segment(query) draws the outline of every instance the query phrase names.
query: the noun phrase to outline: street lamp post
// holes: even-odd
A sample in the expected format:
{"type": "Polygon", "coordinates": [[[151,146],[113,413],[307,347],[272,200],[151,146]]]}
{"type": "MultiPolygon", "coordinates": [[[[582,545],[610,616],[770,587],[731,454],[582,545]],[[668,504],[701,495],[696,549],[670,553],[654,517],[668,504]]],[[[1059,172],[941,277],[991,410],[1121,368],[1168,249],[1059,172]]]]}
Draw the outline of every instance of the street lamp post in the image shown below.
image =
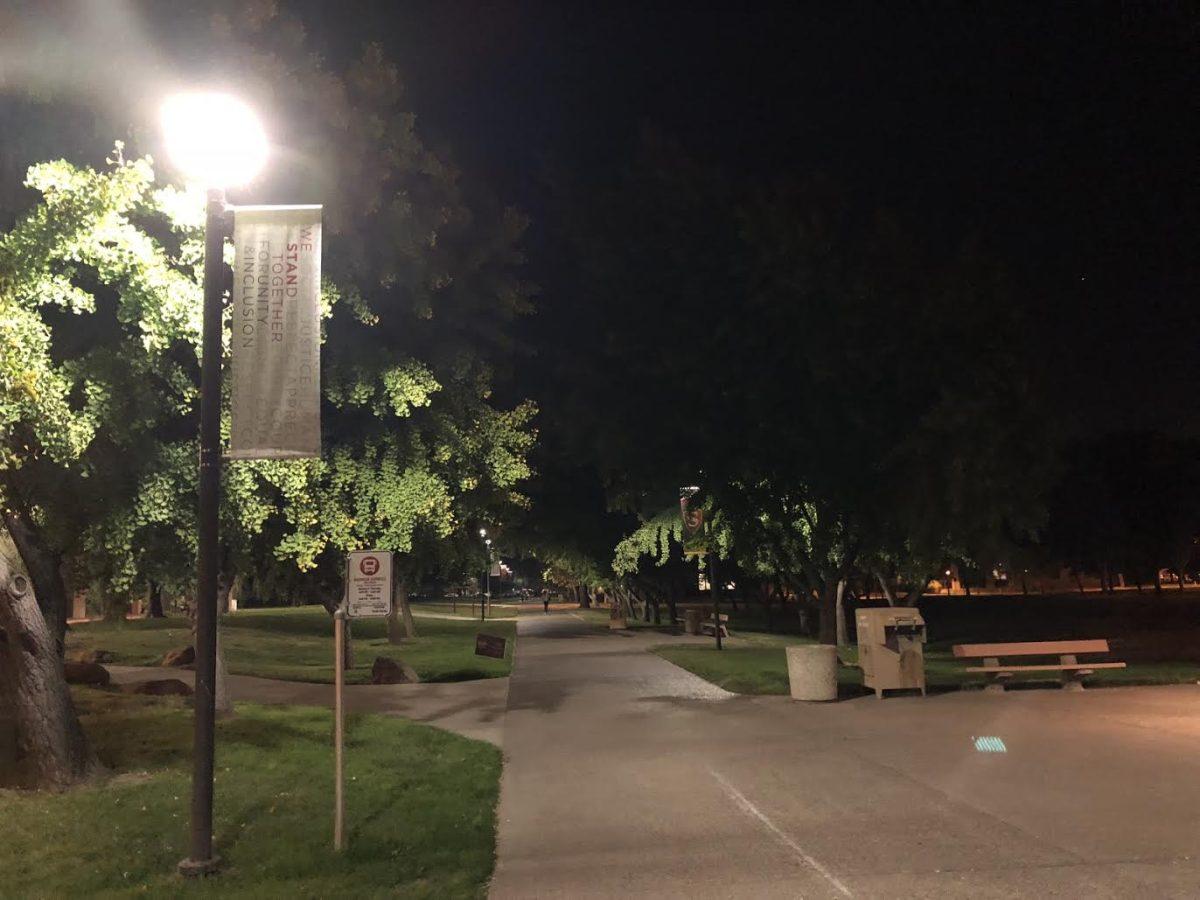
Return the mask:
{"type": "Polygon", "coordinates": [[[485,589],[484,596],[484,602],[481,606],[481,622],[484,617],[484,610],[490,606],[490,581],[491,553],[490,549],[492,542],[490,538],[485,538],[485,559],[484,582],[485,589]]]}
{"type": "Polygon", "coordinates": [[[251,181],[265,162],[268,144],[256,115],[242,102],[226,94],[196,93],[172,96],[162,108],[162,121],[169,157],[188,179],[207,188],[202,318],[198,496],[198,528],[193,769],[190,855],[177,866],[182,875],[195,877],[214,873],[220,860],[213,852],[212,830],[215,712],[220,476],[220,410],[222,339],[223,249],[229,226],[224,187],[251,181]]]}
{"type": "Polygon", "coordinates": [[[489,580],[488,570],[490,551],[490,539],[487,538],[487,533],[485,528],[480,528],[479,532],[480,538],[484,541],[485,549],[485,566],[483,575],[480,585],[485,590],[481,591],[480,604],[481,622],[485,620],[486,585],[489,580]]]}
{"type": "Polygon", "coordinates": [[[713,604],[713,610],[715,642],[715,647],[718,651],[722,650],[722,641],[720,615],[719,590],[717,585],[716,560],[715,546],[709,550],[709,568],[710,588],[713,604]]]}

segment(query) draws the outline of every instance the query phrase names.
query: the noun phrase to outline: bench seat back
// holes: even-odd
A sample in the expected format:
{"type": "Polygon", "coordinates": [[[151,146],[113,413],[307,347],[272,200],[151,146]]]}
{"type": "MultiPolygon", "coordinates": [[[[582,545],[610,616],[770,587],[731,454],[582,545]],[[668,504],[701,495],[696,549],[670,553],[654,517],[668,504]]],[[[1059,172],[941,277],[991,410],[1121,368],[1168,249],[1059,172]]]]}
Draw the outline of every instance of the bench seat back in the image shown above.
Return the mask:
{"type": "Polygon", "coordinates": [[[954,645],[952,654],[957,658],[997,657],[1098,653],[1109,653],[1109,647],[1106,639],[974,644],[954,645]]]}

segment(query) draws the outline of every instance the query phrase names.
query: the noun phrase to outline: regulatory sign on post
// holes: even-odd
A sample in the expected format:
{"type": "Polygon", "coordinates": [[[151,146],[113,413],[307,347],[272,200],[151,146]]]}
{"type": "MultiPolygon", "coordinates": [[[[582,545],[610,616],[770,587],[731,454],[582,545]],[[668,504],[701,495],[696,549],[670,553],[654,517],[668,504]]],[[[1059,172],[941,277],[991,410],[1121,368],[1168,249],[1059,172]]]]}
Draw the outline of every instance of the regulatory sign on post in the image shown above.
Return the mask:
{"type": "Polygon", "coordinates": [[[355,551],[348,554],[346,586],[346,614],[351,618],[386,617],[391,613],[392,595],[392,553],[388,551],[355,551]]]}

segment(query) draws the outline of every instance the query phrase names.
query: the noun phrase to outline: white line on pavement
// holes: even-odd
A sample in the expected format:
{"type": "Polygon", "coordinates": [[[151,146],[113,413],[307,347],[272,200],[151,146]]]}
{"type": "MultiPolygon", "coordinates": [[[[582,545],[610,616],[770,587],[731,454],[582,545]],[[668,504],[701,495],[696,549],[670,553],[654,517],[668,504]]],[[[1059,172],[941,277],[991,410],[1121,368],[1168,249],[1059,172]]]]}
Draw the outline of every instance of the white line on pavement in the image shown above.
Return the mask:
{"type": "Polygon", "coordinates": [[[844,896],[853,897],[852,892],[842,882],[783,831],[715,769],[709,768],[710,773],[735,803],[746,813],[756,819],[782,843],[795,853],[800,859],[816,871],[844,896]]]}

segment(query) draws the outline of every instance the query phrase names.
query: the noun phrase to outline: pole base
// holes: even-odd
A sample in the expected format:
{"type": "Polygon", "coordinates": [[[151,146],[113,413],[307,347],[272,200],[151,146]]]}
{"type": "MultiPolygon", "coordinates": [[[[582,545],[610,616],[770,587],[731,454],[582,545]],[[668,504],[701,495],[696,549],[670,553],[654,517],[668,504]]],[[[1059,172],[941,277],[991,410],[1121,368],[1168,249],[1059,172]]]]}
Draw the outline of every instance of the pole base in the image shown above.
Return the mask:
{"type": "Polygon", "coordinates": [[[218,871],[220,864],[220,857],[215,855],[207,860],[184,859],[178,863],[177,870],[180,875],[187,878],[203,878],[214,874],[218,871]]]}

